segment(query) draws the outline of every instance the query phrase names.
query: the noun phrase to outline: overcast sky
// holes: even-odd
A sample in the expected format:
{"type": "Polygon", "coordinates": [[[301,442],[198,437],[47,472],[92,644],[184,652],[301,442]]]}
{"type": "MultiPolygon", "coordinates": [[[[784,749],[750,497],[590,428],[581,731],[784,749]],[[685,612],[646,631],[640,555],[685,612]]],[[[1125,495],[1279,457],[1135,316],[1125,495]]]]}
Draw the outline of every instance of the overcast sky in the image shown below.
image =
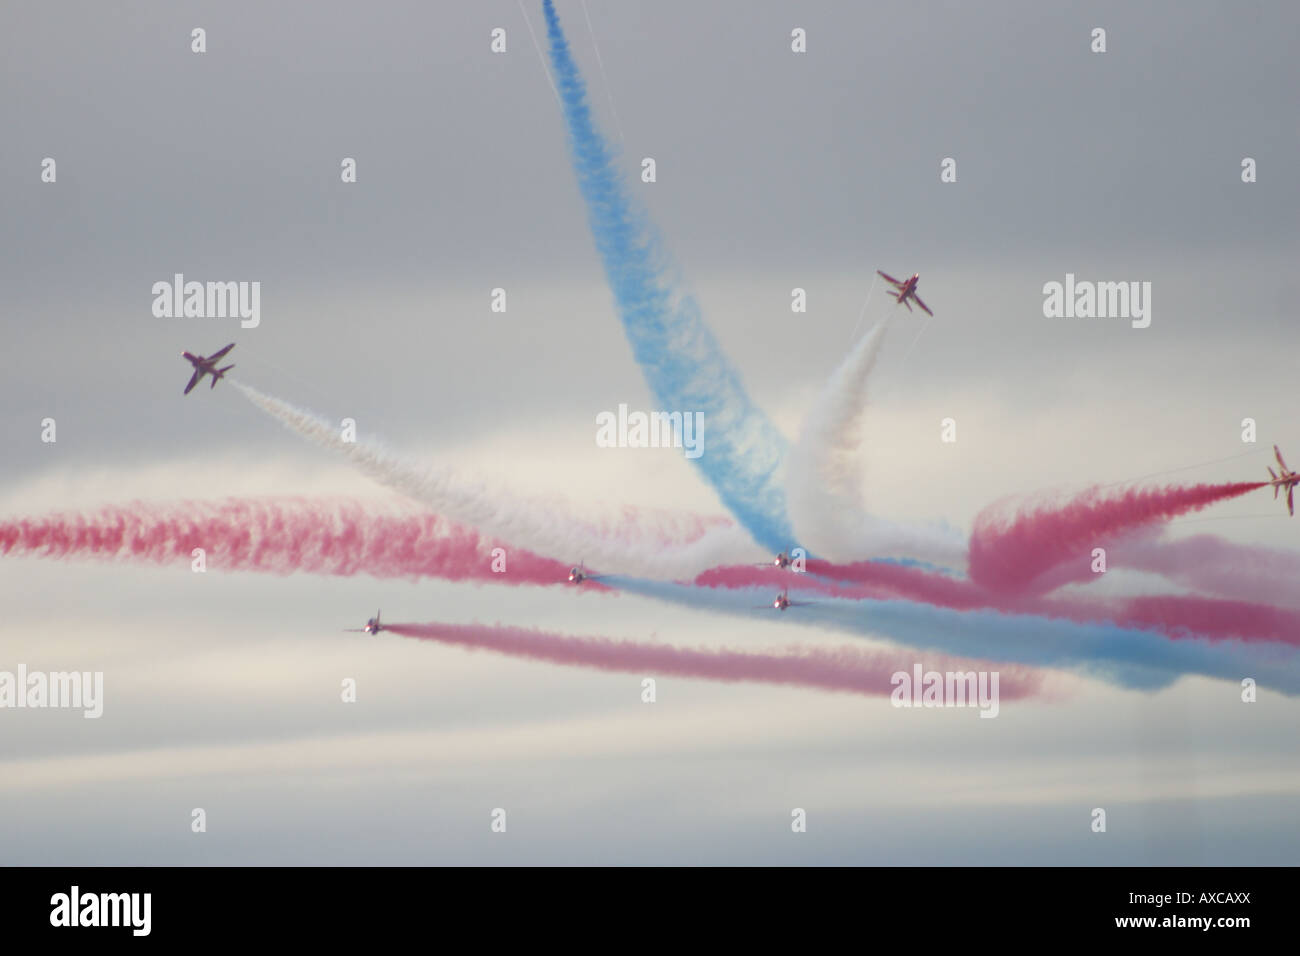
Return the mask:
{"type": "MultiPolygon", "coordinates": [[[[857,332],[892,309],[872,275],[917,273],[935,319],[896,313],[872,390],[866,497],[878,513],[968,526],[981,507],[1008,494],[1172,471],[1197,481],[1259,478],[1272,442],[1300,450],[1295,404],[1300,131],[1295,124],[1300,9],[1290,3],[878,3],[586,0],[557,0],[603,132],[622,149],[627,178],[754,397],[790,437],[857,332]],[[1044,282],[1083,279],[1152,282],[1152,323],[1043,317],[1044,282]],[[933,440],[942,416],[960,422],[955,448],[933,440]],[[1246,416],[1259,422],[1258,446],[1239,440],[1246,416]],[[792,288],[808,290],[808,313],[790,312],[792,288]],[[657,182],[639,182],[641,158],[656,159],[657,182]],[[793,28],[807,30],[807,53],[790,52],[793,28]],[[1107,53],[1090,52],[1094,27],[1106,29],[1107,53]],[[1241,182],[1244,157],[1257,161],[1258,182],[1241,182]],[[939,182],[946,157],[956,159],[957,182],[939,182]]],[[[570,166],[561,114],[516,2],[8,4],[0,14],[4,329],[0,386],[0,518],[129,501],[264,494],[381,495],[367,478],[287,433],[226,385],[185,396],[182,348],[206,354],[234,340],[235,377],[422,457],[597,509],[648,504],[721,514],[719,500],[679,453],[595,448],[595,414],[652,402],[618,320],[570,166]],[[261,321],[153,317],[151,286],[180,272],[188,279],[261,282],[261,321]],[[506,29],[508,53],[489,52],[492,28],[506,29]],[[488,310],[493,288],[507,289],[508,312],[488,310]],[[57,419],[58,443],[40,442],[43,418],[57,419]],[[339,181],[343,157],[357,160],[357,183],[339,181]],[[207,30],[207,53],[190,52],[192,28],[207,30]],[[44,158],[57,161],[57,183],[40,181],[44,158]]],[[[733,621],[626,596],[577,600],[569,590],[244,575],[6,558],[0,565],[0,668],[105,670],[106,716],[0,710],[0,857],[20,863],[765,863],[1300,863],[1298,701],[1275,697],[1246,708],[1235,685],[1192,678],[1152,694],[1066,677],[1058,698],[1005,704],[1000,719],[891,709],[887,702],[788,689],[663,679],[659,704],[642,705],[638,677],[560,669],[399,639],[341,634],[381,606],[393,620],[483,620],[697,646],[853,642],[786,623],[733,621]],[[512,812],[506,836],[488,832],[492,807],[512,812]],[[1088,832],[1095,806],[1110,807],[1110,832],[1088,832]],[[788,832],[794,806],[810,810],[809,833],[788,832]],[[341,678],[359,680],[358,703],[338,702],[341,678]],[[190,810],[208,809],[209,833],[190,834],[190,810]]],[[[1296,526],[1261,493],[1175,527],[1294,549],[1296,526]]],[[[544,37],[540,2],[524,2],[533,30],[544,37]]]]}

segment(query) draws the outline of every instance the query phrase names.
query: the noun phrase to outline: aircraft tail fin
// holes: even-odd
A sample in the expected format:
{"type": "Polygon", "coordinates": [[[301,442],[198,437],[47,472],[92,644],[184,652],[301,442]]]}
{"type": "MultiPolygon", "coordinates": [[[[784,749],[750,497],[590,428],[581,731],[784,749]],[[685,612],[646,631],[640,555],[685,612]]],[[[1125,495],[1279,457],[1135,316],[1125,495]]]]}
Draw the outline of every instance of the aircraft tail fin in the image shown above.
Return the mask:
{"type": "Polygon", "coordinates": [[[235,367],[233,364],[217,370],[212,374],[212,380],[210,388],[214,388],[217,382],[226,372],[235,367]]]}

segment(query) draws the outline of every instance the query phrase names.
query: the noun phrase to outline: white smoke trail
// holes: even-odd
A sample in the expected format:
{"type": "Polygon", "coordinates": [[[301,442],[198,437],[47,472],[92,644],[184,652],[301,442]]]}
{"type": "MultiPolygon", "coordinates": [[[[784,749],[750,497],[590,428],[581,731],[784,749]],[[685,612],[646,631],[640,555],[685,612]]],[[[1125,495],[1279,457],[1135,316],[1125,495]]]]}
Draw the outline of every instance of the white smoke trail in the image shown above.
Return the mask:
{"type": "Polygon", "coordinates": [[[786,486],[789,513],[802,547],[830,560],[845,562],[875,557],[911,558],[960,569],[966,563],[966,543],[958,531],[935,525],[903,525],[868,513],[862,490],[864,482],[862,445],[868,381],[883,342],[886,322],[881,321],[860,340],[829,379],[803,423],[799,439],[787,465],[786,486]]]}
{"type": "Polygon", "coordinates": [[[584,561],[597,571],[666,578],[692,576],[707,568],[756,556],[756,547],[750,535],[726,519],[667,512],[622,510],[617,517],[595,521],[587,510],[577,515],[570,503],[554,498],[528,498],[510,490],[489,488],[485,482],[469,479],[446,467],[416,465],[371,442],[346,442],[330,422],[239,382],[233,383],[252,403],[301,436],[345,456],[350,463],[381,484],[427,506],[446,517],[475,527],[482,533],[549,557],[572,562],[584,561]]]}

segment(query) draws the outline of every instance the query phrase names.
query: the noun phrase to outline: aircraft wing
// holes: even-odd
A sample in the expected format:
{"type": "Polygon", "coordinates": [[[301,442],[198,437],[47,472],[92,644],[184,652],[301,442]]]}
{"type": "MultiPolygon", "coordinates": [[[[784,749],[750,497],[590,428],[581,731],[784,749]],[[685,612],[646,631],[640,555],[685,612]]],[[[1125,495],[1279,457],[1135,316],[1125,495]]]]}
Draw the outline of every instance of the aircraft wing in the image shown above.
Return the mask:
{"type": "Polygon", "coordinates": [[[231,343],[207,358],[208,361],[214,361],[223,357],[234,347],[236,343],[231,343]]]}
{"type": "Polygon", "coordinates": [[[877,270],[879,275],[895,286],[901,286],[903,283],[880,270],[877,270]]]}
{"type": "Polygon", "coordinates": [[[918,296],[914,292],[912,297],[917,303],[919,307],[932,317],[933,317],[933,313],[918,296]]]}
{"type": "Polygon", "coordinates": [[[1279,446],[1275,445],[1274,448],[1277,460],[1284,470],[1289,471],[1290,469],[1286,464],[1280,452],[1279,446]]]}
{"type": "Polygon", "coordinates": [[[184,394],[189,394],[197,384],[202,373],[202,370],[196,368],[184,391],[184,394]]]}
{"type": "Polygon", "coordinates": [[[1288,496],[1287,501],[1290,515],[1294,517],[1294,494],[1295,486],[1293,485],[1288,490],[1288,496]]]}

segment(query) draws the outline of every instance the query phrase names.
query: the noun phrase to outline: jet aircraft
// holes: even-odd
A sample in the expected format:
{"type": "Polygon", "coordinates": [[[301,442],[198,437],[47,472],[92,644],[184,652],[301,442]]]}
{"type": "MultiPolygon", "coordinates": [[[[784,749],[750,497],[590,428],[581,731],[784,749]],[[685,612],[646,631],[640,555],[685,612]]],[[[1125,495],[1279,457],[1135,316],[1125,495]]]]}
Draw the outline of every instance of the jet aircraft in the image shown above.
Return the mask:
{"type": "Polygon", "coordinates": [[[188,360],[194,368],[194,372],[183,393],[188,395],[200,381],[204,375],[210,375],[212,379],[211,385],[214,389],[217,382],[224,374],[235,366],[233,364],[222,368],[216,368],[216,363],[228,353],[236,344],[231,343],[208,357],[197,356],[187,351],[182,351],[182,356],[188,360]]]}
{"type": "Polygon", "coordinates": [[[756,606],[756,608],[764,608],[771,607],[779,611],[783,611],[789,607],[802,606],[807,606],[814,602],[809,602],[793,601],[788,598],[787,589],[778,594],[770,605],[764,605],[756,606]]]}
{"type": "Polygon", "coordinates": [[[896,288],[889,293],[894,296],[897,303],[906,305],[908,309],[912,312],[910,301],[914,301],[919,307],[929,315],[933,316],[932,312],[919,297],[916,291],[919,280],[919,273],[914,274],[905,281],[898,280],[877,269],[879,275],[896,288]]]}
{"type": "Polygon", "coordinates": [[[1285,489],[1287,506],[1290,514],[1294,517],[1294,494],[1296,486],[1300,481],[1300,472],[1290,470],[1286,464],[1277,445],[1274,445],[1275,455],[1281,474],[1274,473],[1272,466],[1268,468],[1271,480],[1269,484],[1273,487],[1275,501],[1278,497],[1279,492],[1285,489]]]}
{"type": "Polygon", "coordinates": [[[344,629],[348,632],[372,634],[376,634],[385,629],[380,620],[381,612],[378,610],[374,618],[369,619],[364,627],[360,629],[344,629]]]}

